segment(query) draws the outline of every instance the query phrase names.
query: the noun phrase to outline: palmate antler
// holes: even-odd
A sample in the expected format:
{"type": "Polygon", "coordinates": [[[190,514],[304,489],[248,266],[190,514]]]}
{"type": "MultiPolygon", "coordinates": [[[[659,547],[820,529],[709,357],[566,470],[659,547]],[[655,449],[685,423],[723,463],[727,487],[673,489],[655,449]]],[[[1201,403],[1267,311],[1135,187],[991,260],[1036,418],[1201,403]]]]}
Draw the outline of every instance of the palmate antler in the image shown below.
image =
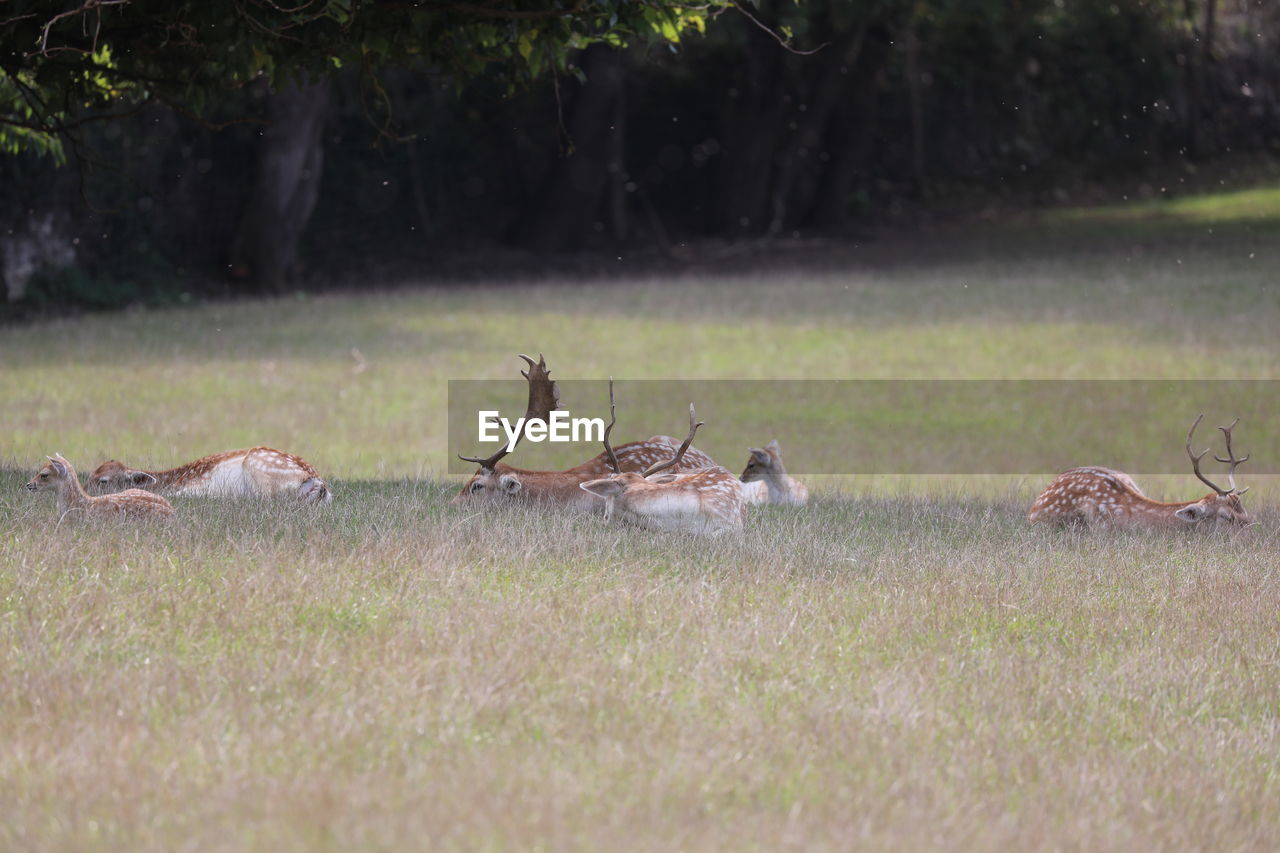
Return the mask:
{"type": "Polygon", "coordinates": [[[484,469],[493,470],[498,461],[514,450],[525,430],[530,419],[548,420],[552,411],[560,407],[559,390],[555,382],[550,379],[544,356],[541,353],[536,364],[528,355],[520,354],[519,358],[523,359],[529,366],[529,370],[520,372],[528,381],[529,395],[525,423],[520,432],[509,445],[504,444],[501,448],[488,458],[470,457],[459,455],[461,460],[478,464],[484,469]]]}
{"type": "Polygon", "coordinates": [[[1236,459],[1231,448],[1231,432],[1239,420],[1238,416],[1229,426],[1219,428],[1224,434],[1228,456],[1225,460],[1215,454],[1214,459],[1223,463],[1229,463],[1228,478],[1230,488],[1225,490],[1214,483],[1204,476],[1199,467],[1200,460],[1210,451],[1208,447],[1198,455],[1193,453],[1191,447],[1192,438],[1195,430],[1203,417],[1202,412],[1194,421],[1188,433],[1186,443],[1186,451],[1192,463],[1195,476],[1221,496],[1226,496],[1232,494],[1242,494],[1248,490],[1237,490],[1234,478],[1234,472],[1238,465],[1248,460],[1248,455],[1240,459],[1236,459]]]}

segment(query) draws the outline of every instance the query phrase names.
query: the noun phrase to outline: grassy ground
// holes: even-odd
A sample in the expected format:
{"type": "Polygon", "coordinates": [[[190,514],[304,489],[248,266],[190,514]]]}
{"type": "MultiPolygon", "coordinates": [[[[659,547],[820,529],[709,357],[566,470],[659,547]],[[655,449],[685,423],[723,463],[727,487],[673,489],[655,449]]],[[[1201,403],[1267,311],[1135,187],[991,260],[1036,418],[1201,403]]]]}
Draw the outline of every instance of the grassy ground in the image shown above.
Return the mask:
{"type": "MultiPolygon", "coordinates": [[[[553,282],[477,290],[240,303],[4,329],[0,342],[0,397],[6,401],[0,499],[0,846],[7,849],[531,847],[636,849],[826,847],[1273,848],[1280,839],[1280,620],[1276,488],[1260,477],[1246,501],[1260,523],[1244,536],[1089,535],[1027,529],[1020,516],[1038,483],[936,478],[923,484],[833,481],[810,509],[756,511],[743,538],[705,541],[610,527],[598,518],[449,508],[444,449],[445,378],[509,376],[514,351],[546,351],[562,377],[699,378],[1278,378],[1276,247],[1258,231],[1179,220],[1172,227],[1225,228],[1223,240],[1152,239],[1146,217],[1138,237],[1077,245],[1045,237],[1005,245],[999,232],[893,259],[881,250],[811,269],[703,270],[682,279],[586,285],[553,282]],[[177,525],[140,529],[55,523],[50,499],[17,490],[45,453],[59,450],[83,467],[107,456],[156,465],[253,442],[286,447],[312,459],[333,477],[340,498],[326,509],[181,500],[177,525]]],[[[1202,492],[1187,475],[1154,485],[1172,497],[1202,492]]]]}

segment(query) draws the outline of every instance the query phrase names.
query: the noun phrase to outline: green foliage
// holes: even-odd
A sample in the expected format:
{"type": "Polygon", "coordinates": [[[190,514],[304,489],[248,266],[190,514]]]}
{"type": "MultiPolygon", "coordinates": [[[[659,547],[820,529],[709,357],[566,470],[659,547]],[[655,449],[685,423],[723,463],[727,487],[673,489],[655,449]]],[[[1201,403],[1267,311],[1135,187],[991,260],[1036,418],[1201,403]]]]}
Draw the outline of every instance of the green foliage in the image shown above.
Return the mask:
{"type": "Polygon", "coordinates": [[[629,0],[502,2],[477,6],[447,3],[424,6],[340,0],[284,6],[265,0],[230,5],[190,0],[129,0],[116,4],[90,4],[55,15],[43,0],[18,0],[6,4],[0,42],[10,47],[0,65],[0,151],[41,150],[58,155],[57,136],[89,120],[111,116],[110,110],[134,109],[154,99],[210,120],[224,92],[263,78],[275,89],[290,82],[330,74],[341,68],[357,68],[369,76],[389,67],[416,68],[465,80],[484,73],[501,75],[512,88],[547,72],[568,70],[573,52],[599,40],[618,45],[637,39],[677,42],[686,30],[704,31],[708,14],[727,8],[729,0],[692,5],[670,0],[640,4],[629,0]]]}
{"type": "Polygon", "coordinates": [[[174,269],[158,255],[145,254],[122,269],[96,270],[77,265],[48,270],[35,274],[28,284],[24,304],[39,309],[64,307],[73,305],[93,310],[116,309],[136,305],[174,305],[190,300],[190,295],[174,284],[174,269]]]}

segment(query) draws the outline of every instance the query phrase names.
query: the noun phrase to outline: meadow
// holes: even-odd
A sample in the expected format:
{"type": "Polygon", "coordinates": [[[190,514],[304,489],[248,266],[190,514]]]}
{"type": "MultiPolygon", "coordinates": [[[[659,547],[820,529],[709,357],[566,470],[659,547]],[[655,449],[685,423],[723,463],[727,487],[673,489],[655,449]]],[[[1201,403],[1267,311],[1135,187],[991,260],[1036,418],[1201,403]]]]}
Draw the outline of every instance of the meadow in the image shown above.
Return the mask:
{"type": "MultiPolygon", "coordinates": [[[[77,317],[0,330],[0,520],[0,847],[7,849],[645,849],[908,848],[1273,849],[1280,845],[1280,485],[1240,469],[1255,525],[1241,535],[1031,530],[1022,515],[1045,477],[822,477],[807,509],[755,508],[741,538],[666,536],[531,508],[450,507],[459,478],[446,475],[446,379],[511,377],[517,352],[545,352],[558,378],[1280,379],[1279,191],[1261,190],[1131,208],[1071,211],[1024,227],[947,231],[629,277],[526,281],[360,292],[77,317]],[[19,490],[47,453],[61,451],[84,471],[108,456],[157,467],[253,443],[299,452],[331,479],[338,498],[327,508],[175,498],[179,521],[166,527],[57,522],[51,498],[19,490]]],[[[1142,484],[1167,500],[1203,494],[1189,471],[1142,484]]],[[[746,457],[709,427],[697,443],[733,469],[746,457]]],[[[1238,438],[1273,447],[1275,422],[1242,424],[1238,438]]],[[[513,463],[538,464],[524,446],[513,463]]]]}

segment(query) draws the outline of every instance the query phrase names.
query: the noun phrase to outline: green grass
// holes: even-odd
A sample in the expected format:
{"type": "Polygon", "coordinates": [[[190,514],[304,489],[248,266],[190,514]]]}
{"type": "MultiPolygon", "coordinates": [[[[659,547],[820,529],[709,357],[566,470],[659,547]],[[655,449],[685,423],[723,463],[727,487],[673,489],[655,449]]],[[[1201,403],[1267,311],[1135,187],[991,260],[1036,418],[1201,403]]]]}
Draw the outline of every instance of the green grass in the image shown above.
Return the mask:
{"type": "Polygon", "coordinates": [[[1211,226],[1230,226],[1242,223],[1250,223],[1273,229],[1280,221],[1280,187],[1256,187],[1214,194],[1176,196],[1171,198],[1100,207],[1067,209],[1050,219],[1055,222],[1144,223],[1148,225],[1166,225],[1173,222],[1211,226]]]}
{"type": "MultiPolygon", "coordinates": [[[[997,248],[995,231],[981,253],[969,241],[903,257],[841,258],[810,268],[691,272],[675,280],[544,284],[238,303],[52,322],[0,333],[0,397],[6,401],[0,477],[0,849],[688,848],[1274,848],[1280,844],[1280,584],[1275,483],[1253,476],[1246,502],[1258,523],[1242,536],[1030,530],[1021,517],[1040,481],[995,477],[814,479],[822,495],[805,510],[758,509],[741,539],[668,536],[532,509],[455,509],[445,479],[445,379],[510,377],[516,351],[544,351],[560,378],[1279,378],[1273,246],[1199,242],[1137,259],[1109,244],[1084,252],[1069,243],[997,248]],[[178,523],[157,527],[56,523],[51,499],[19,490],[44,454],[58,449],[83,468],[109,456],[158,465],[255,442],[284,447],[317,462],[339,495],[329,508],[176,499],[178,523]]],[[[1189,475],[1154,480],[1151,491],[1173,497],[1202,493],[1189,475]]],[[[741,449],[707,431],[707,449],[736,466],[741,449]]],[[[1273,423],[1249,423],[1258,448],[1271,448],[1273,423]]]]}

